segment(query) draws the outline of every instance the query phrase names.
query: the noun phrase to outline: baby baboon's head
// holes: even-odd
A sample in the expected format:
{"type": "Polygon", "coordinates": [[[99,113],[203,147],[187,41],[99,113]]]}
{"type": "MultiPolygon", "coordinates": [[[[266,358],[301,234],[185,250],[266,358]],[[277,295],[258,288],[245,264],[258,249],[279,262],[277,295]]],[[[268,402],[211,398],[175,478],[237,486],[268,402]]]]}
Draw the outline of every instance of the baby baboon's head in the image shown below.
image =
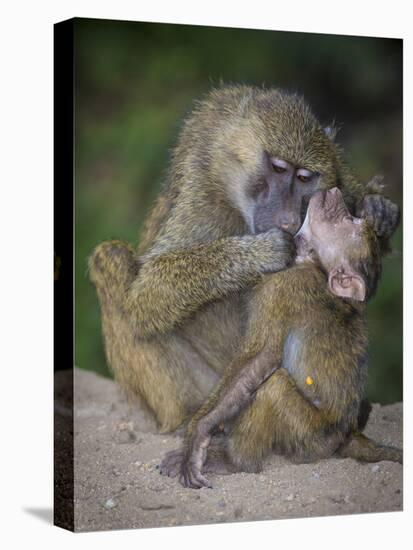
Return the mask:
{"type": "Polygon", "coordinates": [[[298,254],[298,261],[312,261],[317,263],[327,272],[329,290],[337,296],[363,302],[374,294],[381,271],[381,261],[379,245],[376,235],[365,219],[352,216],[345,205],[340,189],[336,188],[315,193],[309,203],[305,220],[300,230],[295,236],[298,254]]]}

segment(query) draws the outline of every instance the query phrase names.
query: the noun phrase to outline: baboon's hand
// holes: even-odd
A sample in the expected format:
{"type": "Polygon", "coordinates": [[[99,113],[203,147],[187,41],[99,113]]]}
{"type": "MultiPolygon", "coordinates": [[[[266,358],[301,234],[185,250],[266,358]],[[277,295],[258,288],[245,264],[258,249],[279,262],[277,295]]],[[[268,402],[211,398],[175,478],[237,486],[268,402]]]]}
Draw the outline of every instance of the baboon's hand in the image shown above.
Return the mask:
{"type": "Polygon", "coordinates": [[[398,206],[389,199],[379,194],[369,194],[364,197],[362,204],[357,214],[360,217],[365,217],[372,226],[377,235],[382,238],[390,238],[397,227],[400,217],[400,210],[398,206]]]}
{"type": "MultiPolygon", "coordinates": [[[[202,474],[202,470],[206,457],[206,449],[200,443],[199,438],[195,438],[191,443],[189,449],[185,447],[167,453],[161,463],[159,469],[161,474],[173,478],[179,476],[179,481],[185,487],[190,488],[213,487],[210,483],[202,474]]],[[[207,446],[209,441],[209,437],[204,440],[207,446]]]]}
{"type": "Polygon", "coordinates": [[[194,488],[198,489],[204,487],[212,488],[211,484],[208,480],[201,472],[202,467],[200,461],[194,456],[191,455],[182,462],[180,478],[179,479],[180,483],[185,487],[190,488],[194,488]]]}
{"type": "Polygon", "coordinates": [[[202,470],[206,460],[207,454],[207,450],[211,440],[211,437],[208,432],[201,429],[201,420],[193,429],[193,433],[187,441],[187,453],[183,460],[179,480],[184,487],[192,488],[213,487],[210,483],[202,474],[202,470]]]}
{"type": "Polygon", "coordinates": [[[270,230],[256,235],[256,239],[261,257],[261,272],[263,273],[276,272],[284,269],[291,265],[295,259],[296,251],[294,240],[292,235],[278,228],[273,228],[270,230]]]}

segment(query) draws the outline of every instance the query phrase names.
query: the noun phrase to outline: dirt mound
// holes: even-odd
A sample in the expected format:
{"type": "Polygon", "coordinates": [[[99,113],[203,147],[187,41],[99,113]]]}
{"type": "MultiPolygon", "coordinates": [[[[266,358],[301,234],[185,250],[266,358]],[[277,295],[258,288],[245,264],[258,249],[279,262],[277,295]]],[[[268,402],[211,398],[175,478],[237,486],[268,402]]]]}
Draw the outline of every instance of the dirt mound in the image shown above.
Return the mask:
{"type": "MultiPolygon", "coordinates": [[[[91,372],[75,369],[75,396],[74,434],[75,440],[75,531],[84,531],[259,520],[373,512],[397,511],[402,509],[402,465],[394,463],[361,464],[349,459],[330,459],[311,464],[295,465],[278,456],[271,457],[260,474],[236,474],[229,476],[209,476],[214,488],[197,490],[183,488],[177,481],[160,475],[157,466],[166,452],[179,446],[181,441],[178,435],[156,435],[154,421],[137,406],[130,409],[116,384],[91,372]]],[[[383,443],[402,447],[402,403],[388,406],[374,405],[365,433],[383,443]]],[[[58,415],[67,415],[67,404],[57,402],[58,415]]],[[[62,380],[71,374],[63,372],[56,375],[62,380]]]]}

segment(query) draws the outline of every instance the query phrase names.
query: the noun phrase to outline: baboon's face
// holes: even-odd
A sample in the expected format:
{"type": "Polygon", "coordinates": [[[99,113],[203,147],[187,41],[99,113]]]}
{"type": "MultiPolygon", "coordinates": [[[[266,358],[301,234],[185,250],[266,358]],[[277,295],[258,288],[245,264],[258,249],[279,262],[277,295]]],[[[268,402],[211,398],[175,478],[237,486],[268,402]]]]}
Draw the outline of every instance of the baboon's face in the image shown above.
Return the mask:
{"type": "Polygon", "coordinates": [[[345,204],[340,190],[337,188],[316,192],[309,202],[305,221],[295,238],[299,254],[303,257],[312,258],[324,268],[328,275],[328,283],[331,291],[338,296],[363,301],[366,296],[366,280],[360,268],[371,254],[369,233],[366,220],[352,216],[345,204]]]}
{"type": "Polygon", "coordinates": [[[360,257],[368,255],[368,242],[366,230],[367,220],[351,215],[344,201],[340,190],[336,187],[329,190],[319,191],[312,197],[309,203],[305,222],[302,229],[303,233],[307,230],[310,235],[310,239],[324,265],[328,265],[340,258],[346,257],[350,259],[356,255],[360,257]]]}
{"type": "Polygon", "coordinates": [[[319,186],[320,175],[303,167],[294,165],[281,158],[273,157],[264,152],[262,173],[254,181],[249,183],[247,192],[253,203],[250,219],[251,230],[255,233],[263,232],[273,227],[278,227],[292,234],[298,231],[304,218],[308,202],[319,186]]]}

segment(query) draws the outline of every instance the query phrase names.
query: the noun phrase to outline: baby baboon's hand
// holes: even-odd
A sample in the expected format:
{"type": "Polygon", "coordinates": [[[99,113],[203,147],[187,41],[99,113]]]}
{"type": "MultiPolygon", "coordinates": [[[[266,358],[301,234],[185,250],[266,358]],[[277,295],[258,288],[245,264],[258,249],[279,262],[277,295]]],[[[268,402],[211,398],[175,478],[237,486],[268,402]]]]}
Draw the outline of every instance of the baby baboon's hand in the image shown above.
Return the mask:
{"type": "Polygon", "coordinates": [[[190,488],[196,488],[196,489],[204,487],[212,488],[212,484],[208,480],[201,472],[200,462],[192,456],[188,456],[182,463],[181,472],[179,480],[181,484],[185,487],[190,488]]]}
{"type": "Polygon", "coordinates": [[[201,420],[193,426],[192,432],[189,436],[186,443],[187,453],[182,463],[181,472],[179,480],[184,487],[193,488],[212,487],[209,481],[203,476],[202,472],[207,456],[207,451],[211,440],[211,436],[208,430],[202,427],[202,420],[201,420]]]}
{"type": "Polygon", "coordinates": [[[205,462],[208,443],[209,443],[209,437],[207,437],[200,442],[198,438],[194,438],[188,448],[184,447],[167,453],[161,463],[159,468],[161,475],[165,475],[169,477],[179,477],[179,481],[184,487],[191,488],[212,487],[209,481],[202,474],[202,469],[205,462]]]}
{"type": "Polygon", "coordinates": [[[357,214],[359,217],[365,217],[372,226],[379,237],[390,238],[397,227],[400,217],[400,210],[398,206],[389,199],[379,194],[369,194],[364,197],[362,204],[357,214]]]}

